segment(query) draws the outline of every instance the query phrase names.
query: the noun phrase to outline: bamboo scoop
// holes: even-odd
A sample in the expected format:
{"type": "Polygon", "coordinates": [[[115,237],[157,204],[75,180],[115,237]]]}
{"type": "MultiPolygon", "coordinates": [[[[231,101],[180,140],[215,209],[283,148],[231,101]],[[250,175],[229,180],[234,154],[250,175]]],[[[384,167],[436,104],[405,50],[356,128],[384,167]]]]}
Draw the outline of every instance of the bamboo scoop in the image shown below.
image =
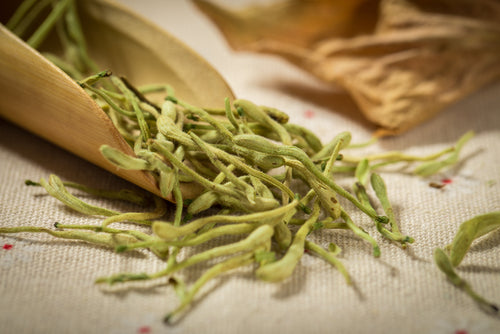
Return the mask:
{"type": "MultiPolygon", "coordinates": [[[[0,116],[106,170],[160,196],[159,189],[152,176],[140,171],[130,171],[117,168],[104,159],[98,149],[104,143],[133,156],[133,151],[120,135],[106,114],[75,81],[0,24],[0,116]]],[[[90,55],[103,69],[109,69],[115,73],[126,77],[135,84],[167,83],[173,86],[178,97],[196,105],[211,107],[222,107],[226,97],[233,98],[231,89],[218,72],[200,56],[175,38],[129,10],[108,0],[78,0],[78,8],[90,55]]],[[[196,191],[197,185],[183,184],[182,193],[189,199],[196,191]]],[[[51,46],[50,38],[45,44],[51,46]]]]}

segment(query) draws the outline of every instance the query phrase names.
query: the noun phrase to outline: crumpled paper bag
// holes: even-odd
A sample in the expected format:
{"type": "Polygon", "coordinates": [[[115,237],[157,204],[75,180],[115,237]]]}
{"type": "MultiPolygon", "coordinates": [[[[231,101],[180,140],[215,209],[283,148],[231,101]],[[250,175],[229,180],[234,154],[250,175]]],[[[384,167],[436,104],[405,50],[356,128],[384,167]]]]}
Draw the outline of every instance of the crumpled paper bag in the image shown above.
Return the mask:
{"type": "Polygon", "coordinates": [[[499,78],[500,74],[500,1],[494,0],[310,0],[287,0],[267,5],[263,5],[234,10],[218,6],[208,0],[193,0],[199,9],[212,19],[233,49],[279,55],[325,81],[342,87],[352,96],[366,118],[378,126],[378,135],[390,135],[402,133],[435,115],[449,105],[499,78]]]}

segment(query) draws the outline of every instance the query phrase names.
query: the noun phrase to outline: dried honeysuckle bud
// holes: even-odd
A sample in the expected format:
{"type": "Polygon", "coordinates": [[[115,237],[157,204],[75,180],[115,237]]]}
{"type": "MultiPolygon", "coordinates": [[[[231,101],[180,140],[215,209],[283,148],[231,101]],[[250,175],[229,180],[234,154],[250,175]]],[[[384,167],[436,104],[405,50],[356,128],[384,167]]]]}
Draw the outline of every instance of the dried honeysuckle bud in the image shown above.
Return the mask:
{"type": "Polygon", "coordinates": [[[379,135],[401,133],[430,118],[449,105],[500,77],[500,63],[497,58],[500,51],[500,5],[499,1],[477,0],[438,0],[434,1],[418,0],[347,1],[335,0],[318,0],[312,1],[286,0],[275,4],[249,8],[236,12],[217,7],[207,1],[195,0],[198,7],[216,23],[234,49],[277,54],[326,81],[344,87],[354,99],[366,118],[380,127],[379,135]]]}

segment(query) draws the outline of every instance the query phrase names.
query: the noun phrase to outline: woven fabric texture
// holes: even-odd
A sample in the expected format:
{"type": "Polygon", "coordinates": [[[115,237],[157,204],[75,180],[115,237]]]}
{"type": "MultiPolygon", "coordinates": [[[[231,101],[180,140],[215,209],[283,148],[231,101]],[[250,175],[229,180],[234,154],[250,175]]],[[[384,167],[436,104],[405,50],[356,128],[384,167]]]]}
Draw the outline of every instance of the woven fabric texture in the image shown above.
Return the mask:
{"type": "MultiPolygon", "coordinates": [[[[282,283],[274,284],[258,281],[249,267],[215,280],[203,289],[192,309],[173,327],[162,324],[162,317],[177,305],[178,300],[167,278],[135,284],[104,286],[94,284],[95,278],[121,272],[154,272],[163,268],[163,262],[146,252],[118,254],[109,249],[38,234],[0,235],[0,333],[214,333],[440,333],[500,333],[500,319],[487,315],[464,293],[450,284],[433,263],[433,250],[450,243],[460,223],[477,215],[500,209],[500,84],[490,86],[452,106],[430,121],[403,135],[382,140],[362,152],[398,150],[420,155],[438,151],[453,144],[465,131],[474,130],[477,134],[464,148],[460,162],[456,167],[430,178],[419,178],[405,171],[393,170],[382,173],[402,231],[416,240],[406,251],[381,238],[368,218],[353,211],[352,218],[376,238],[383,254],[378,260],[372,256],[370,245],[346,231],[321,231],[310,236],[324,246],[333,241],[342,248],[341,259],[354,280],[354,286],[348,286],[339,272],[321,259],[305,254],[290,279],[282,283]],[[430,187],[429,182],[450,181],[441,189],[430,187]]],[[[233,88],[236,96],[281,109],[290,114],[290,122],[301,124],[314,131],[322,140],[327,141],[340,131],[351,131],[354,143],[369,140],[374,129],[361,116],[350,99],[277,58],[233,52],[209,21],[186,1],[122,1],[183,40],[215,66],[233,88]]],[[[51,228],[56,221],[71,224],[91,224],[100,221],[71,211],[37,187],[26,187],[23,182],[55,174],[63,179],[109,189],[134,187],[126,182],[4,120],[0,120],[0,227],[31,225],[51,228]]],[[[458,270],[478,292],[496,303],[500,303],[500,230],[474,244],[458,270]]],[[[93,203],[124,211],[132,209],[124,204],[109,203],[88,197],[93,203]]],[[[199,266],[182,273],[188,281],[198,277],[205,267],[199,266]]],[[[338,180],[348,186],[353,180],[338,180]]]]}

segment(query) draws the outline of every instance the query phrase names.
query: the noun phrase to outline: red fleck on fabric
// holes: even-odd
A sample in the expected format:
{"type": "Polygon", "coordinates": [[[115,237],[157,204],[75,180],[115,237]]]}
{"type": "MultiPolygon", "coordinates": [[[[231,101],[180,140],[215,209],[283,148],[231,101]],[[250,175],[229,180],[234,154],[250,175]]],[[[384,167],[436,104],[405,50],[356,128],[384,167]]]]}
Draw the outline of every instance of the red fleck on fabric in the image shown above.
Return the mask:
{"type": "Polygon", "coordinates": [[[304,113],[304,117],[310,119],[314,118],[315,116],[315,115],[314,111],[310,110],[306,110],[304,113]]]}
{"type": "Polygon", "coordinates": [[[139,334],[146,334],[151,333],[151,328],[148,326],[143,326],[139,328],[138,331],[139,334]]]}
{"type": "Polygon", "coordinates": [[[448,184],[452,183],[452,179],[446,178],[447,179],[443,179],[441,182],[444,184],[448,184]]]}
{"type": "Polygon", "coordinates": [[[4,244],[3,247],[3,249],[8,250],[9,250],[13,248],[13,245],[11,244],[4,244]]]}

